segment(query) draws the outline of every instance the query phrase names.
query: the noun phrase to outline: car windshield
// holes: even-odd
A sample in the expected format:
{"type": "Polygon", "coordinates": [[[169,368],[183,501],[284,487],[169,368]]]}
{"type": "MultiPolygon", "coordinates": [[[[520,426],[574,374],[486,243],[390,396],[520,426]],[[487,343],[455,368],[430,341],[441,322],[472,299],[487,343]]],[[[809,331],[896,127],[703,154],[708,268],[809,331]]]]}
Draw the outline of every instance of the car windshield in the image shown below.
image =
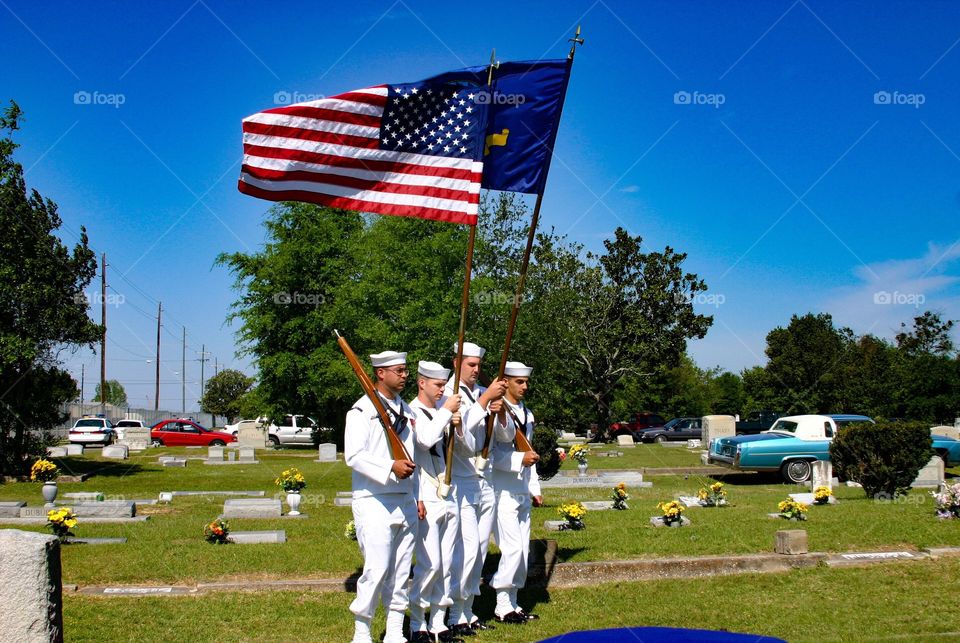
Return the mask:
{"type": "Polygon", "coordinates": [[[674,418],[667,422],[663,428],[670,429],[679,425],[680,425],[683,420],[682,418],[674,418]]]}
{"type": "Polygon", "coordinates": [[[779,420],[768,430],[772,432],[778,432],[794,434],[798,426],[797,422],[785,420],[779,420]]]}

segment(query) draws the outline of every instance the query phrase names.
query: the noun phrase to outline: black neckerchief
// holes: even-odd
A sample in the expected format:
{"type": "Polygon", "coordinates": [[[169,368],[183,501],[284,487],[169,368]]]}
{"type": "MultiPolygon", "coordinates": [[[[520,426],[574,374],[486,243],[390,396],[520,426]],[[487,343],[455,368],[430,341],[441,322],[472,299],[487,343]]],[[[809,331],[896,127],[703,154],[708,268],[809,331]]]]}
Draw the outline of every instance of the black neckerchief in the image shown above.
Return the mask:
{"type": "Polygon", "coordinates": [[[469,389],[467,389],[461,382],[460,387],[461,391],[465,394],[472,404],[476,403],[476,400],[469,389]]]}
{"type": "Polygon", "coordinates": [[[393,428],[399,438],[407,427],[408,419],[403,410],[403,402],[401,401],[399,405],[399,413],[393,410],[387,401],[381,393],[377,390],[377,394],[384,403],[384,407],[394,418],[393,428]]]}
{"type": "MultiPolygon", "coordinates": [[[[429,451],[433,464],[434,471],[436,476],[440,476],[438,472],[440,468],[438,460],[441,456],[441,454],[437,452],[437,444],[433,444],[428,451],[429,451]]],[[[430,412],[425,407],[424,409],[421,402],[421,412],[432,422],[434,418],[430,412]]],[[[446,449],[446,442],[447,438],[446,433],[444,433],[441,442],[444,453],[446,449]]]]}

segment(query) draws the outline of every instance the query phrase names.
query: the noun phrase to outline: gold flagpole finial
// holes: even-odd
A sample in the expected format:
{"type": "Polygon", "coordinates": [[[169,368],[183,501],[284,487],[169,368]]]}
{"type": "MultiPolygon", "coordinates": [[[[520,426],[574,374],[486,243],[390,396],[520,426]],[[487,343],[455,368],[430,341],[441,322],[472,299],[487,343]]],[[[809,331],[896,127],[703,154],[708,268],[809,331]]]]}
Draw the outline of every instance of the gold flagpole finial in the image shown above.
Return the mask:
{"type": "Polygon", "coordinates": [[[496,59],[496,52],[495,48],[491,51],[490,64],[488,70],[488,85],[492,85],[492,77],[494,69],[499,68],[499,63],[496,59]]]}
{"type": "Polygon", "coordinates": [[[568,57],[571,61],[574,58],[577,44],[582,45],[584,44],[584,39],[580,37],[581,31],[581,27],[582,26],[578,25],[576,32],[573,38],[568,40],[573,43],[569,52],[568,57]]]}

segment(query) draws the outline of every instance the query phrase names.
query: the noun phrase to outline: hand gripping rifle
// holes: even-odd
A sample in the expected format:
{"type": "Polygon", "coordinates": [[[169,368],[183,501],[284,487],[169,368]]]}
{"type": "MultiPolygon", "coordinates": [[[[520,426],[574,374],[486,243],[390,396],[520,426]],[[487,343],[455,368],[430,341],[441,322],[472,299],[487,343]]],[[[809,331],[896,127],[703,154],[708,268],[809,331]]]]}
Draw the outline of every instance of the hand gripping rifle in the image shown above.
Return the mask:
{"type": "Polygon", "coordinates": [[[334,328],[333,333],[340,347],[351,366],[365,393],[371,401],[376,409],[385,433],[393,459],[412,461],[391,420],[373,383],[344,337],[334,328]]]}
{"type": "MultiPolygon", "coordinates": [[[[535,451],[525,434],[526,427],[522,425],[518,418],[504,401],[504,407],[516,426],[515,439],[515,449],[519,452],[524,452],[535,451]]],[[[482,455],[485,465],[485,460],[489,453],[489,446],[492,438],[494,417],[492,414],[487,417],[487,428],[486,441],[482,455]]],[[[482,385],[489,387],[490,381],[481,375],[480,381],[482,385]]]]}

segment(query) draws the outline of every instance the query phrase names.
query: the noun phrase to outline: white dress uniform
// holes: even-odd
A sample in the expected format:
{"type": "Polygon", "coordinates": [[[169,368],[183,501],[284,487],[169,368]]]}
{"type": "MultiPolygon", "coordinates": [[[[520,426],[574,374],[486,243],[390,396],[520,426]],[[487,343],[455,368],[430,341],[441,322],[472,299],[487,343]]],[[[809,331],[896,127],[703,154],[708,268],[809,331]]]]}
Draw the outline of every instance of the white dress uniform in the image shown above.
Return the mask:
{"type": "MultiPolygon", "coordinates": [[[[418,397],[408,404],[417,416],[414,459],[418,466],[419,499],[425,504],[426,517],[419,521],[418,536],[416,542],[416,561],[410,595],[411,615],[411,632],[427,629],[424,620],[424,610],[430,609],[432,625],[429,629],[433,634],[439,634],[447,628],[443,625],[446,608],[452,605],[453,557],[459,533],[459,514],[454,493],[450,492],[446,498],[439,497],[438,489],[444,478],[445,466],[445,430],[451,419],[451,412],[444,408],[427,407],[418,397]]],[[[472,449],[472,435],[467,438],[472,449]]]]}
{"type": "MultiPolygon", "coordinates": [[[[404,641],[402,630],[403,616],[408,604],[407,584],[416,535],[417,521],[416,493],[413,476],[399,480],[392,471],[394,460],[382,425],[373,403],[365,396],[357,401],[346,417],[344,454],[346,463],[352,470],[352,508],[358,541],[364,560],[363,572],[357,583],[357,595],[349,607],[356,617],[355,641],[370,641],[369,624],[381,599],[387,612],[388,626],[384,642],[404,641]],[[361,633],[362,622],[366,623],[366,633],[361,633]]],[[[413,424],[415,416],[409,406],[399,398],[388,400],[380,396],[393,420],[402,415],[406,424],[413,424]]],[[[405,426],[398,435],[409,453],[414,451],[413,427],[405,426]]]]}
{"type": "MultiPolygon", "coordinates": [[[[472,434],[474,442],[472,447],[465,441],[455,441],[452,474],[453,487],[460,514],[460,538],[457,543],[454,558],[454,592],[455,608],[462,608],[462,613],[457,614],[451,613],[450,624],[471,623],[477,620],[472,611],[472,603],[475,596],[479,596],[482,569],[488,550],[488,543],[494,528],[496,497],[493,487],[488,480],[492,466],[488,462],[483,472],[477,472],[474,461],[480,454],[485,440],[487,411],[476,402],[486,389],[477,385],[471,389],[461,382],[460,386],[461,402],[460,410],[464,434],[472,434]]],[[[503,436],[513,429],[511,422],[505,427],[498,421],[494,424],[496,434],[503,436]]],[[[454,394],[452,377],[445,389],[445,397],[454,394]]]]}
{"type": "MultiPolygon", "coordinates": [[[[492,480],[497,493],[497,504],[496,515],[499,547],[502,553],[498,569],[491,581],[491,585],[498,593],[497,617],[503,617],[506,613],[521,611],[517,603],[517,590],[525,585],[528,567],[532,497],[542,495],[535,465],[527,468],[521,464],[525,453],[515,450],[513,441],[503,441],[498,439],[491,455],[493,470],[492,480]],[[508,596],[510,600],[509,608],[503,603],[508,596]]],[[[505,398],[505,402],[528,439],[532,443],[534,427],[534,415],[522,403],[515,405],[505,398]]]]}

